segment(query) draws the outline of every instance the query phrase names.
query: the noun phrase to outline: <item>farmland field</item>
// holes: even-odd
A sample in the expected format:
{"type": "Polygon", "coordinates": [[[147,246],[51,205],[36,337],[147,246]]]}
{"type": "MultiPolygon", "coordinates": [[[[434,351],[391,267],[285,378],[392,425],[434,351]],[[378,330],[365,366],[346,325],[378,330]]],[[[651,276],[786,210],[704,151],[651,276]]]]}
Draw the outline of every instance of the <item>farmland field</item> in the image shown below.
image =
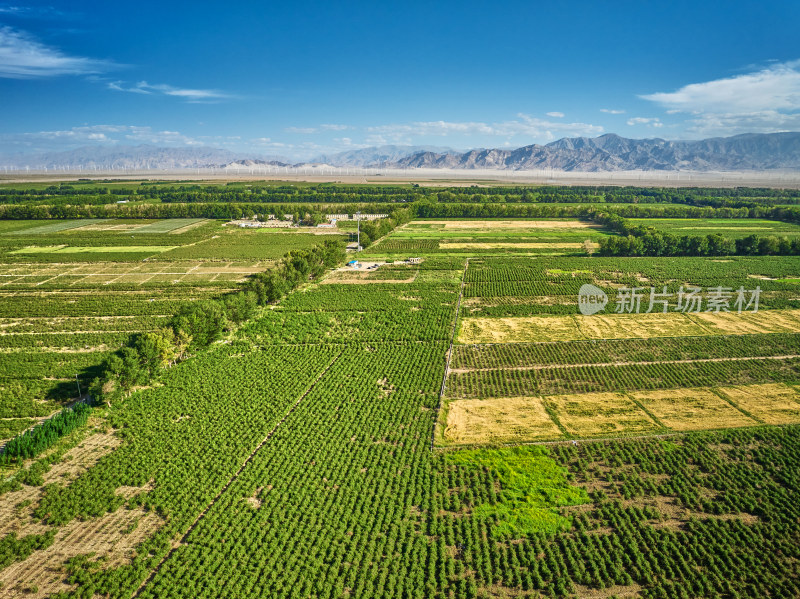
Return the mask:
{"type": "Polygon", "coordinates": [[[726,237],[739,238],[754,234],[765,235],[773,235],[792,238],[800,236],[800,225],[775,221],[755,219],[666,219],[655,220],[649,219],[629,219],[632,223],[637,225],[652,226],[660,231],[676,235],[697,234],[719,234],[726,237]]]}
{"type": "Polygon", "coordinates": [[[401,255],[429,254],[465,256],[470,255],[517,254],[534,255],[585,254],[587,248],[596,249],[598,240],[606,235],[599,226],[578,220],[450,220],[416,220],[401,227],[389,237],[371,248],[367,255],[397,257],[401,255]]]}
{"type": "MultiPolygon", "coordinates": [[[[111,357],[129,358],[136,335],[173,326],[180,311],[239,293],[263,294],[248,318],[230,322],[207,343],[114,394],[103,386],[88,418],[23,459],[0,455],[0,594],[23,597],[213,598],[224,597],[471,599],[565,597],[573,598],[792,597],[800,595],[800,487],[795,474],[800,464],[800,257],[791,255],[679,257],[599,257],[586,245],[613,234],[588,221],[571,218],[398,219],[350,263],[309,275],[311,248],[340,234],[313,235],[309,230],[238,229],[215,219],[97,219],[39,233],[30,231],[65,221],[0,221],[0,434],[5,440],[45,420],[100,376],[123,379],[106,361],[111,357]],[[587,284],[608,295],[608,304],[596,314],[580,314],[578,293],[587,284]],[[77,253],[13,253],[25,248],[57,247],[102,249],[77,253]],[[679,298],[689,287],[697,288],[690,311],[679,298]],[[640,308],[629,303],[631,289],[640,289],[640,308]],[[139,248],[176,247],[147,254],[139,248]]],[[[259,195],[311,193],[278,185],[272,190],[220,187],[219,194],[259,195]]],[[[335,198],[336,186],[319,191],[335,198]]]]}
{"type": "Polygon", "coordinates": [[[80,219],[50,222],[39,221],[3,222],[0,228],[0,385],[0,439],[9,438],[78,398],[98,372],[101,363],[136,334],[163,327],[182,305],[224,294],[242,284],[250,275],[270,269],[275,260],[293,248],[310,247],[319,236],[291,231],[244,231],[223,226],[222,222],[200,219],[134,220],[80,219]]]}

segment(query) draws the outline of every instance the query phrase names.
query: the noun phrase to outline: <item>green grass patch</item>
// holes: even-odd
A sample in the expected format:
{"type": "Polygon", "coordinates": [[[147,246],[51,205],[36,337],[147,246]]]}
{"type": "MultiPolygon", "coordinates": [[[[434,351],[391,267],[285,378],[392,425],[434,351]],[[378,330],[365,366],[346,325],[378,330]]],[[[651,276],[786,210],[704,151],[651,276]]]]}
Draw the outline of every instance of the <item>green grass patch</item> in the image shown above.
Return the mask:
{"type": "Polygon", "coordinates": [[[447,455],[447,462],[468,468],[487,469],[496,477],[500,484],[496,502],[481,503],[473,507],[473,515],[493,521],[496,534],[511,538],[520,538],[525,535],[539,533],[553,533],[569,529],[572,520],[560,514],[558,507],[588,503],[590,499],[585,490],[571,485],[568,479],[568,471],[553,460],[546,448],[532,446],[503,449],[487,449],[460,451],[447,455]]]}

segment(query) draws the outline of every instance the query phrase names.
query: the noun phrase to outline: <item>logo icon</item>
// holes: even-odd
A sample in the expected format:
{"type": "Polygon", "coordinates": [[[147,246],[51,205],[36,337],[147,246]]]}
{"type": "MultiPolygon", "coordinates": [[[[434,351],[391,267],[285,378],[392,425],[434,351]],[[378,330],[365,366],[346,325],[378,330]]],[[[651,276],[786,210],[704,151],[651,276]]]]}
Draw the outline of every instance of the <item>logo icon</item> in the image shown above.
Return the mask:
{"type": "Polygon", "coordinates": [[[582,315],[593,315],[603,310],[608,303],[608,296],[603,290],[596,286],[591,284],[585,284],[579,289],[578,300],[579,309],[582,315]]]}

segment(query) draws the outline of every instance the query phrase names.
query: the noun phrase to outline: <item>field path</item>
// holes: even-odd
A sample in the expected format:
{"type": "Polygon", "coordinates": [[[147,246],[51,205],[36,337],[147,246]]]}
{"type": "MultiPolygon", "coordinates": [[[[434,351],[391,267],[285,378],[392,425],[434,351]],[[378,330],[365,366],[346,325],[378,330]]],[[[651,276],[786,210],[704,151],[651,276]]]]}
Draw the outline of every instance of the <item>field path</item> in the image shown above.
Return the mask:
{"type": "Polygon", "coordinates": [[[141,584],[131,596],[133,598],[138,597],[144,589],[155,577],[163,565],[172,555],[177,548],[186,543],[189,536],[196,528],[204,517],[231,485],[236,481],[247,466],[254,458],[259,451],[274,435],[279,428],[313,390],[319,382],[346,350],[342,349],[317,376],[309,386],[289,409],[282,418],[242,463],[240,467],[214,497],[198,515],[178,542],[173,541],[170,549],[153,569],[150,574],[141,584]]]}
{"type": "Polygon", "coordinates": [[[449,347],[447,352],[446,365],[441,386],[435,414],[431,438],[431,450],[433,450],[435,439],[436,431],[438,427],[442,401],[446,389],[446,385],[450,371],[450,365],[453,353],[453,347],[457,330],[461,303],[466,282],[466,276],[470,258],[466,258],[458,297],[456,310],[451,333],[451,337],[449,347]]]}

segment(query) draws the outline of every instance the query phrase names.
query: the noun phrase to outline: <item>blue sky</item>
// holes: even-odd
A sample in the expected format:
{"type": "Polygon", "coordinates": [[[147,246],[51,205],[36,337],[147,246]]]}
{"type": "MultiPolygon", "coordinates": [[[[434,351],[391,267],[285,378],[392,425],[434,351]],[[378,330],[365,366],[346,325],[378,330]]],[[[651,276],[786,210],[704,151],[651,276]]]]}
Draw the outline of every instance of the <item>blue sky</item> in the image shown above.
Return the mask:
{"type": "Polygon", "coordinates": [[[307,158],[318,154],[380,144],[425,144],[463,149],[477,147],[516,147],[571,136],[617,133],[626,137],[684,139],[800,129],[800,2],[793,0],[762,3],[738,1],[715,2],[595,0],[589,1],[340,3],[238,2],[4,2],[0,2],[0,153],[52,151],[88,145],[208,145],[253,154],[307,158]]]}

